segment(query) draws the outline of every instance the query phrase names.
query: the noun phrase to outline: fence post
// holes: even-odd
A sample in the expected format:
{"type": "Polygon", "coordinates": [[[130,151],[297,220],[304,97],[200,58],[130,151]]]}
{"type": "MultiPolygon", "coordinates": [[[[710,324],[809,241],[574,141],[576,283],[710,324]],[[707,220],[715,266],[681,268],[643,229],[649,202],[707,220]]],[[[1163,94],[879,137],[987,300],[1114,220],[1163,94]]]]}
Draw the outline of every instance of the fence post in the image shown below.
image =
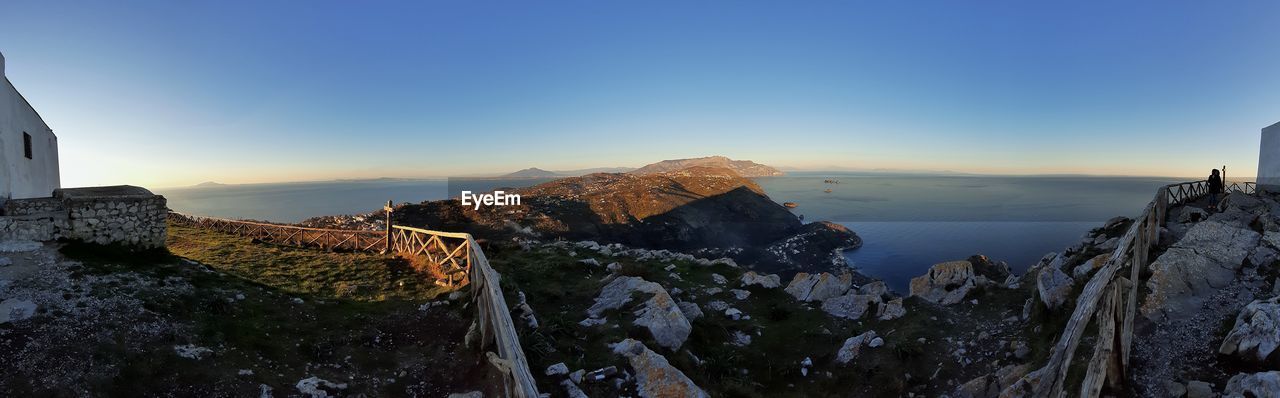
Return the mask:
{"type": "Polygon", "coordinates": [[[384,254],[390,254],[392,251],[392,239],[393,241],[392,232],[392,220],[393,204],[392,200],[388,200],[384,210],[386,214],[386,243],[384,251],[384,254]]]}

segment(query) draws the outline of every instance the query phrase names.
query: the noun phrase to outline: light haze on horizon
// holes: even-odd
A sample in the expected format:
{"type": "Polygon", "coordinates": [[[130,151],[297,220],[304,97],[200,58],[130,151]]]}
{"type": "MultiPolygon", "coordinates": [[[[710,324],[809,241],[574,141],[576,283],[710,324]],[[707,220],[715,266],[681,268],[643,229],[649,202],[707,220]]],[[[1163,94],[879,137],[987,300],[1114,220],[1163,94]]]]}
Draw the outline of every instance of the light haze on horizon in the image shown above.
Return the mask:
{"type": "Polygon", "coordinates": [[[804,2],[414,2],[222,2],[206,4],[153,2],[81,3],[10,1],[0,5],[0,50],[6,58],[6,74],[58,135],[63,186],[127,184],[166,188],[208,181],[243,183],[386,177],[438,177],[508,172],[531,167],[559,170],[641,165],[665,159],[723,155],[782,168],[940,170],[975,173],[1197,176],[1226,163],[1232,177],[1256,174],[1259,129],[1280,120],[1280,39],[1274,28],[1280,3],[1173,1],[1053,4],[1014,2],[804,2]]]}

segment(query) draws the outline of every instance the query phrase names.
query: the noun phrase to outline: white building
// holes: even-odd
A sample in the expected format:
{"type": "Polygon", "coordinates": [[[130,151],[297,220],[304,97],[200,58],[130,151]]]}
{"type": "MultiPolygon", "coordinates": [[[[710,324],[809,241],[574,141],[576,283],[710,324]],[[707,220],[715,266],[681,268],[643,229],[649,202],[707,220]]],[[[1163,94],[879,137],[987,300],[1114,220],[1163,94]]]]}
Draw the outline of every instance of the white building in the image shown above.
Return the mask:
{"type": "Polygon", "coordinates": [[[1273,192],[1280,192],[1280,122],[1262,129],[1258,167],[1257,178],[1258,188],[1267,190],[1273,192]]]}
{"type": "Polygon", "coordinates": [[[36,111],[16,89],[5,74],[5,58],[0,53],[0,77],[5,77],[0,85],[0,200],[43,197],[51,197],[54,190],[60,188],[57,137],[36,111]]]}

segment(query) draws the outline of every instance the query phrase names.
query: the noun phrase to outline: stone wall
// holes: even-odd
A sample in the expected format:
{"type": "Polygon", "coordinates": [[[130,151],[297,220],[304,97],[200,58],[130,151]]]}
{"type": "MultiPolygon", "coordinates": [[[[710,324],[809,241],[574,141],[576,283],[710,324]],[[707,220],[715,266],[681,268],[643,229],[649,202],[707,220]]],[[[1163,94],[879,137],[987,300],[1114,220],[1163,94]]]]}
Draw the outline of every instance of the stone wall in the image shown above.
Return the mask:
{"type": "Polygon", "coordinates": [[[125,186],[57,189],[52,198],[9,200],[4,205],[4,216],[0,218],[0,238],[45,241],[61,239],[76,240],[106,245],[115,244],[147,249],[163,247],[165,242],[167,206],[166,198],[139,187],[125,186]]]}

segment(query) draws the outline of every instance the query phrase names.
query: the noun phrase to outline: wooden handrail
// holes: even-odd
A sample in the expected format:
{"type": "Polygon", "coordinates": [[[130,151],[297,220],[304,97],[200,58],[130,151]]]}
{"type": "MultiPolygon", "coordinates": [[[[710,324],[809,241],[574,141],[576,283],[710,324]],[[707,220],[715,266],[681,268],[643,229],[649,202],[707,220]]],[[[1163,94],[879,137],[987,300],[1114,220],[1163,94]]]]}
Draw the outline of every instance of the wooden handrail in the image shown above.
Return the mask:
{"type": "MultiPolygon", "coordinates": [[[[1105,383],[1118,389],[1126,379],[1131,351],[1133,325],[1135,320],[1140,272],[1148,263],[1150,250],[1159,242],[1159,231],[1165,220],[1170,206],[1188,203],[1208,195],[1208,181],[1193,181],[1168,185],[1158,188],[1154,198],[1121,238],[1117,247],[1107,261],[1091,278],[1077,299],[1072,315],[1054,346],[1047,362],[1036,374],[1040,375],[1040,382],[1036,385],[1032,395],[1043,398],[1064,396],[1069,365],[1085,330],[1091,320],[1098,319],[1099,340],[1080,386],[1079,397],[1098,397],[1105,383]],[[1128,278],[1117,271],[1126,266],[1130,267],[1128,278]]],[[[1232,183],[1224,188],[1224,192],[1256,193],[1256,184],[1252,182],[1232,183]]]]}
{"type": "Polygon", "coordinates": [[[475,321],[481,336],[480,349],[494,348],[485,357],[503,376],[503,397],[534,398],[539,397],[535,379],[531,373],[507,304],[500,286],[500,274],[491,267],[483,251],[471,234],[437,231],[391,224],[387,231],[371,231],[313,228],[195,216],[171,212],[169,218],[177,223],[287,244],[306,247],[338,248],[349,247],[357,251],[380,252],[389,249],[396,254],[403,256],[422,256],[443,267],[447,266],[446,275],[449,285],[455,284],[451,271],[456,271],[468,279],[458,282],[472,285],[472,300],[476,306],[477,315],[475,321]],[[444,239],[458,241],[452,248],[444,239]],[[306,239],[309,232],[312,239],[306,239]]]}

